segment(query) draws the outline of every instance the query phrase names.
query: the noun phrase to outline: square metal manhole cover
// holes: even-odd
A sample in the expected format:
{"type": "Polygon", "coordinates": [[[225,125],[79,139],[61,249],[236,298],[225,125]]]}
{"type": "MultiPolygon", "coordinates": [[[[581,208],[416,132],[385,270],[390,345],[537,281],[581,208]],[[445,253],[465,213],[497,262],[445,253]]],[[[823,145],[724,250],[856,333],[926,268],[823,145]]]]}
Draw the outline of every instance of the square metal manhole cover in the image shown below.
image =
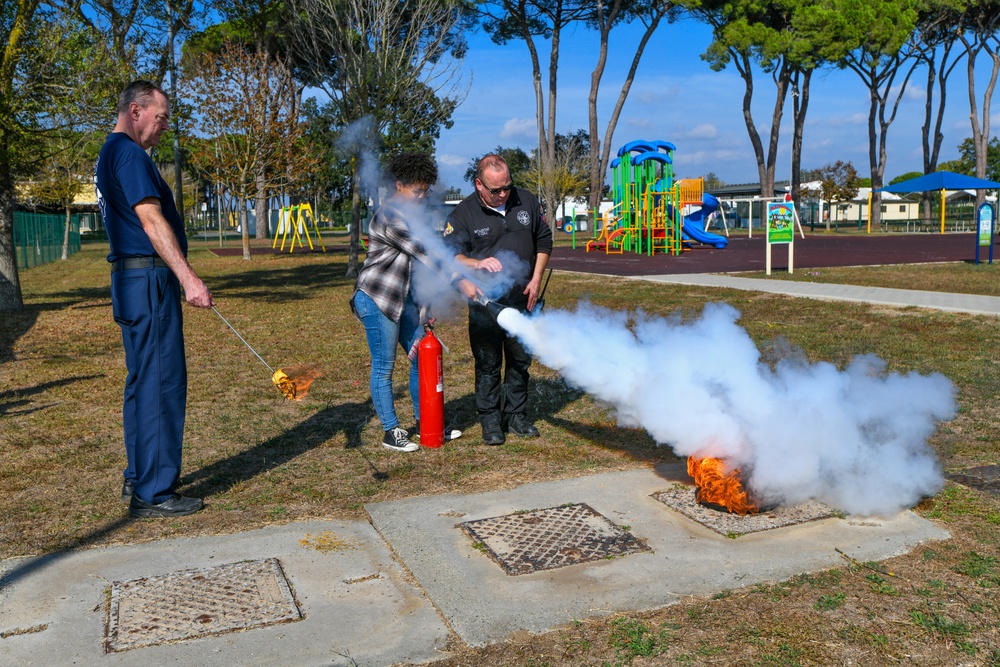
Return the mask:
{"type": "Polygon", "coordinates": [[[654,493],[652,497],[693,520],[722,535],[742,535],[842,515],[830,507],[814,501],[810,501],[792,506],[781,506],[752,515],[737,515],[703,506],[695,498],[695,487],[676,483],[672,488],[665,491],[654,493]]]}
{"type": "Polygon", "coordinates": [[[113,652],[233,631],[298,620],[302,617],[278,560],[271,558],[174,573],[113,583],[105,641],[106,652],[113,652]]]}
{"type": "Polygon", "coordinates": [[[573,504],[465,522],[460,524],[509,575],[519,575],[650,550],[643,542],[585,504],[573,504]]]}

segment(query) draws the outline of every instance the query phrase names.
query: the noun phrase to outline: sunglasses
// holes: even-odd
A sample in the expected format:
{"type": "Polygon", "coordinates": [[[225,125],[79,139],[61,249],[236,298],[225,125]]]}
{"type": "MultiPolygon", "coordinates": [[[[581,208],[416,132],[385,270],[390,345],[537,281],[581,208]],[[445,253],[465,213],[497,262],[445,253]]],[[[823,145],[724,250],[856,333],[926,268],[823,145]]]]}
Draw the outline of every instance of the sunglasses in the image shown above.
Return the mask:
{"type": "Polygon", "coordinates": [[[490,188],[486,187],[484,183],[480,179],[480,184],[492,195],[497,195],[503,192],[509,192],[513,187],[512,183],[508,183],[507,185],[495,188],[490,188]]]}
{"type": "Polygon", "coordinates": [[[423,199],[427,197],[432,191],[429,187],[423,187],[411,185],[406,185],[402,187],[410,191],[417,198],[423,199]]]}

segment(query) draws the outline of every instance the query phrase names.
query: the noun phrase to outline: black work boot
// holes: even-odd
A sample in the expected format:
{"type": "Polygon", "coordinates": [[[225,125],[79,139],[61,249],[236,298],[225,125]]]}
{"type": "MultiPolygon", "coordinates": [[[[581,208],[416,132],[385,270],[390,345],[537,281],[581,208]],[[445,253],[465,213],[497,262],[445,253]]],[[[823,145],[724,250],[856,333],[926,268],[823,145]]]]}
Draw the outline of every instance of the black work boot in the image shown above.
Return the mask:
{"type": "Polygon", "coordinates": [[[505,443],[505,436],[501,427],[501,419],[499,414],[495,413],[491,413],[481,417],[482,433],[482,438],[485,445],[500,445],[505,443]]]}
{"type": "Polygon", "coordinates": [[[507,417],[507,430],[512,434],[523,437],[533,438],[541,436],[538,429],[530,422],[525,414],[521,413],[515,413],[507,417]]]}

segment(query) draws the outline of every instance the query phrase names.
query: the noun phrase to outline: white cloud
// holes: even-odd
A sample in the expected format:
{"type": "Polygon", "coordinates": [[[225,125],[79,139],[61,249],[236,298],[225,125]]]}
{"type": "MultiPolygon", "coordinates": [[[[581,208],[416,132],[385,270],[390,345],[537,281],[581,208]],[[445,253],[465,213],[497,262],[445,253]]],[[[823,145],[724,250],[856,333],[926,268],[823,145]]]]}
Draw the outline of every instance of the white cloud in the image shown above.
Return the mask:
{"type": "Polygon", "coordinates": [[[924,86],[918,85],[911,82],[907,87],[905,91],[905,95],[906,99],[923,102],[926,98],[926,87],[924,86]]]}
{"type": "Polygon", "coordinates": [[[665,104],[671,99],[675,99],[677,94],[680,92],[675,86],[670,89],[643,88],[633,92],[631,97],[637,104],[645,106],[659,106],[665,104]]]}
{"type": "Polygon", "coordinates": [[[846,115],[836,115],[821,117],[815,117],[806,122],[809,124],[814,124],[821,127],[838,128],[849,126],[867,125],[868,111],[846,115]]]}
{"type": "Polygon", "coordinates": [[[653,127],[653,122],[648,118],[628,118],[626,121],[626,125],[631,128],[639,130],[646,130],[653,127]]]}
{"type": "Polygon", "coordinates": [[[717,171],[724,165],[743,160],[747,157],[745,152],[728,149],[716,149],[714,150],[701,150],[678,152],[674,154],[674,164],[676,170],[684,170],[705,169],[709,171],[717,171]]]}
{"type": "Polygon", "coordinates": [[[449,166],[460,166],[465,165],[470,158],[451,154],[439,154],[437,157],[437,161],[440,165],[449,166]]]}
{"type": "Polygon", "coordinates": [[[698,125],[685,134],[686,138],[691,139],[714,139],[718,137],[718,131],[715,125],[708,123],[704,123],[698,125]]]}
{"type": "Polygon", "coordinates": [[[534,118],[512,118],[505,122],[502,129],[499,134],[500,139],[507,141],[530,140],[536,137],[537,133],[537,125],[534,118]]]}

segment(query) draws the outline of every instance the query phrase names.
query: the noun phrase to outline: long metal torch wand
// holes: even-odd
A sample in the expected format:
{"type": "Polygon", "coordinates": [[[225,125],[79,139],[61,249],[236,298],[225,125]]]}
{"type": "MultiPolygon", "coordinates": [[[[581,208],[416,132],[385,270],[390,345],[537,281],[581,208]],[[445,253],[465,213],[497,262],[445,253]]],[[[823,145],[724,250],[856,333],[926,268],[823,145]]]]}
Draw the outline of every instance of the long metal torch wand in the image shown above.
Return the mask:
{"type": "Polygon", "coordinates": [[[273,374],[275,371],[254,349],[240,334],[233,326],[213,305],[212,309],[219,317],[247,347],[273,374]]]}

